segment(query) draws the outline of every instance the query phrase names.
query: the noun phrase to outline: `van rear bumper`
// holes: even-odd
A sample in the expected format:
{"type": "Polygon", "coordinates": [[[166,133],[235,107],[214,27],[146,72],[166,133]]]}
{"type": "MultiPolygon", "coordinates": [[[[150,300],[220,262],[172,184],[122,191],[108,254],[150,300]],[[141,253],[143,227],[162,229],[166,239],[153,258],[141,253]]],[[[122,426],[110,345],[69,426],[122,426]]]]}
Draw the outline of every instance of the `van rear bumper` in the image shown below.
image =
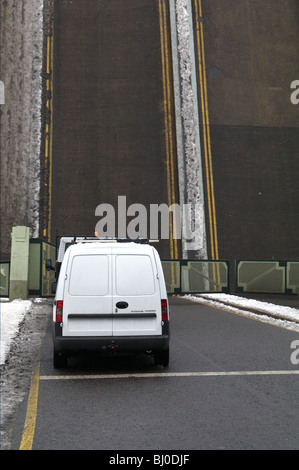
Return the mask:
{"type": "Polygon", "coordinates": [[[80,351],[98,351],[107,352],[114,350],[121,352],[137,352],[150,350],[159,351],[169,348],[169,327],[168,322],[165,322],[163,329],[162,335],[154,336],[131,336],[99,337],[87,337],[81,336],[75,337],[65,337],[61,336],[61,329],[59,324],[53,322],[53,338],[54,348],[57,353],[70,353],[80,351]]]}

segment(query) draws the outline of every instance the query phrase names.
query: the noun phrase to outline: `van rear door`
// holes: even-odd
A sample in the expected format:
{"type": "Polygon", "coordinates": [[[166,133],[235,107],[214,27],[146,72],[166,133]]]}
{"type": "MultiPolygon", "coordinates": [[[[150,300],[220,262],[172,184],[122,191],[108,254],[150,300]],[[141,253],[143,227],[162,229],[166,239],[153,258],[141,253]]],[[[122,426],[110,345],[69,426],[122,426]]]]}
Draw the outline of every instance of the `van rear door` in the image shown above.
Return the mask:
{"type": "Polygon", "coordinates": [[[113,323],[113,336],[131,336],[160,335],[162,331],[161,320],[161,305],[159,284],[157,274],[154,257],[149,254],[135,253],[128,251],[119,252],[113,256],[114,270],[114,285],[113,306],[114,310],[113,323]]]}
{"type": "Polygon", "coordinates": [[[64,290],[63,319],[63,336],[112,336],[112,314],[113,310],[111,258],[110,254],[106,251],[97,249],[95,252],[91,251],[86,253],[75,253],[70,258],[66,275],[64,290]]]}

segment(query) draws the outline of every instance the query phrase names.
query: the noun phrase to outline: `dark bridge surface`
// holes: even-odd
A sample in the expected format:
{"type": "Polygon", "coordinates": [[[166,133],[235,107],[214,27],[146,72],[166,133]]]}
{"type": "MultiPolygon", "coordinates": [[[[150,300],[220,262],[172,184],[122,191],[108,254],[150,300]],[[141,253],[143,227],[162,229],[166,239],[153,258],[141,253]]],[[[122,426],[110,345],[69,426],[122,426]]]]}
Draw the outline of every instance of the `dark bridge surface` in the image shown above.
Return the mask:
{"type": "Polygon", "coordinates": [[[288,0],[281,2],[274,0],[243,0],[239,1],[205,0],[195,0],[194,6],[202,4],[202,10],[207,76],[207,91],[209,111],[218,243],[220,258],[250,258],[263,259],[280,258],[299,259],[299,107],[292,104],[290,98],[292,81],[299,78],[299,5],[297,0],[288,0]]]}
{"type": "MultiPolygon", "coordinates": [[[[299,106],[291,104],[291,82],[299,78],[299,6],[297,0],[241,0],[237,2],[218,0],[194,0],[193,4],[200,112],[202,133],[209,131],[211,146],[210,162],[214,171],[206,176],[207,161],[203,147],[204,182],[206,189],[206,214],[209,255],[223,259],[244,258],[299,258],[299,118],[299,106]],[[205,52],[206,82],[200,72],[198,51],[202,51],[202,44],[205,52]],[[214,206],[208,206],[210,187],[214,187],[214,206]],[[206,109],[202,109],[203,95],[207,96],[206,109]],[[208,127],[204,123],[203,114],[208,120],[208,127]],[[203,37],[197,32],[202,28],[203,37]]],[[[100,203],[108,203],[117,208],[117,196],[127,196],[127,204],[140,203],[145,205],[178,202],[176,172],[172,169],[175,201],[169,201],[167,182],[169,175],[167,156],[167,132],[164,113],[165,71],[161,49],[160,8],[169,4],[165,1],[142,0],[74,0],[55,2],[54,111],[52,206],[51,218],[52,241],[57,234],[93,234],[97,220],[95,209],[100,203]]],[[[176,255],[166,240],[158,246],[163,259],[176,255]]],[[[165,43],[167,27],[163,29],[165,43]]]]}
{"type": "MultiPolygon", "coordinates": [[[[160,33],[160,13],[158,1],[122,0],[77,0],[63,2],[55,1],[54,103],[54,128],[52,209],[51,220],[53,241],[58,230],[59,235],[93,235],[99,218],[95,216],[96,207],[101,204],[112,204],[117,216],[118,196],[126,196],[126,206],[136,203],[143,204],[149,212],[149,204],[169,203],[167,182],[168,174],[164,106],[162,60],[160,33]]],[[[159,244],[160,253],[165,259],[175,255],[167,239],[159,244]]],[[[116,235],[120,235],[116,224],[116,235]]],[[[127,217],[128,224],[133,217],[127,217]]],[[[174,185],[176,177],[173,169],[174,185]]]]}

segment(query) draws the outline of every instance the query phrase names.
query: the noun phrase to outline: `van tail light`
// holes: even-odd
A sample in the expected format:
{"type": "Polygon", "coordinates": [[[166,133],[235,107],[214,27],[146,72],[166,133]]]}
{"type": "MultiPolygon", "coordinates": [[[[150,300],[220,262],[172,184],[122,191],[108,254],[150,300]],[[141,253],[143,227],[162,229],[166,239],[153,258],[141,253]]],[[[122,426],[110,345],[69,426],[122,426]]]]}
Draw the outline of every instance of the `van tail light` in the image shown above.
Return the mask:
{"type": "Polygon", "coordinates": [[[162,321],[168,321],[168,304],[167,299],[162,299],[161,302],[162,321]]]}
{"type": "Polygon", "coordinates": [[[63,319],[63,301],[57,301],[56,304],[56,322],[58,323],[62,323],[63,319]]]}

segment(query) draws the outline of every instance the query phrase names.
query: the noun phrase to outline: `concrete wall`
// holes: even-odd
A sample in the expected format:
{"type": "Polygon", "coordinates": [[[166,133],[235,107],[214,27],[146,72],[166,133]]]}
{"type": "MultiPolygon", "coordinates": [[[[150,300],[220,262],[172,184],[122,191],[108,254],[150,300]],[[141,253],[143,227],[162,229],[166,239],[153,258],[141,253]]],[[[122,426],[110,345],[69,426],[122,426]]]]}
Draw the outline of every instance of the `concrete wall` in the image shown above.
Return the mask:
{"type": "Polygon", "coordinates": [[[0,121],[1,187],[1,258],[9,256],[10,248],[10,235],[13,226],[20,225],[29,226],[34,237],[39,235],[39,206],[40,172],[41,119],[42,77],[43,29],[43,0],[9,0],[1,3],[0,42],[0,80],[4,83],[5,97],[5,104],[0,106],[0,121]]]}

